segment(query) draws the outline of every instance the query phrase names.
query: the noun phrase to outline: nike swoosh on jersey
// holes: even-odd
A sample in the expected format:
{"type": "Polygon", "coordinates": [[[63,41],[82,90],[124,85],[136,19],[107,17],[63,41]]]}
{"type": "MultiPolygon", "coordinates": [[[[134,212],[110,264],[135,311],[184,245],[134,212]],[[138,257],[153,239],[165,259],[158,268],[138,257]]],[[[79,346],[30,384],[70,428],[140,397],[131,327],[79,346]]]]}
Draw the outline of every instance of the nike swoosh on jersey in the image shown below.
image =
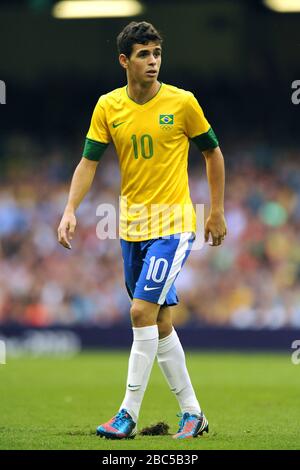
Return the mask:
{"type": "Polygon", "coordinates": [[[124,122],[118,123],[113,122],[113,128],[115,128],[126,122],[127,121],[122,121],[124,122]]]}
{"type": "Polygon", "coordinates": [[[147,284],[144,288],[145,291],[156,290],[154,289],[158,289],[161,287],[148,287],[147,284]]]}

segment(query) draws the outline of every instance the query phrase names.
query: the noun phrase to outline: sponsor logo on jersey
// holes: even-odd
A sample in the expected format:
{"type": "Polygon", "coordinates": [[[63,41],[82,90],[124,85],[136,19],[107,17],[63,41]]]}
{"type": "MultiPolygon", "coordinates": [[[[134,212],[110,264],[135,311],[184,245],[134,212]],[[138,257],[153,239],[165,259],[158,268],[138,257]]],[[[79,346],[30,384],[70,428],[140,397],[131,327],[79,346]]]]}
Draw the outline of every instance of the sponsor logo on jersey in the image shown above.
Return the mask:
{"type": "Polygon", "coordinates": [[[113,128],[115,128],[121,125],[127,121],[122,121],[124,122],[117,123],[113,122],[113,128]]]}

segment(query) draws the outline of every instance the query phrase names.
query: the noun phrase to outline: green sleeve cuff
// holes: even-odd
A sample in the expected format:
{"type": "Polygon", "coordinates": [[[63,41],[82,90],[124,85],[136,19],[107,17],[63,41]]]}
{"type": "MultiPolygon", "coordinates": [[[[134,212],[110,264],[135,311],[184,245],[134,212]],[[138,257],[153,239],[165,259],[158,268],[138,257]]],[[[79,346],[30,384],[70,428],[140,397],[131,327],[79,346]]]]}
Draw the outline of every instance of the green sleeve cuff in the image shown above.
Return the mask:
{"type": "Polygon", "coordinates": [[[198,136],[193,137],[191,140],[196,144],[200,151],[202,151],[207,150],[212,148],[216,148],[219,144],[217,137],[212,128],[210,128],[207,132],[202,134],[198,136]]]}
{"type": "Polygon", "coordinates": [[[102,143],[88,138],[86,138],[83,153],[83,157],[87,158],[87,159],[95,161],[99,161],[108,145],[110,145],[106,143],[102,143]]]}

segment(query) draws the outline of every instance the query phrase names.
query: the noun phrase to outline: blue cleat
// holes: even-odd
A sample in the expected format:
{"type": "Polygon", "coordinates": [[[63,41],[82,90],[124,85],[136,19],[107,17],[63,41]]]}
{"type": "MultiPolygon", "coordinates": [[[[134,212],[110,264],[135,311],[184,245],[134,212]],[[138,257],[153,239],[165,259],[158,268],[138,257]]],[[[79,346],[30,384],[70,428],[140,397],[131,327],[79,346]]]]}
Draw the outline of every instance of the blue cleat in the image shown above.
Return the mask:
{"type": "Polygon", "coordinates": [[[109,439],[133,439],[136,434],[136,424],[126,409],[123,409],[118,412],[119,413],[109,421],[99,426],[96,431],[96,435],[101,437],[105,437],[109,439]]]}
{"type": "Polygon", "coordinates": [[[175,439],[182,439],[193,438],[203,434],[203,432],[209,432],[209,427],[208,422],[206,418],[201,411],[200,415],[191,415],[188,413],[184,413],[181,420],[180,419],[179,428],[177,432],[173,437],[175,439]]]}

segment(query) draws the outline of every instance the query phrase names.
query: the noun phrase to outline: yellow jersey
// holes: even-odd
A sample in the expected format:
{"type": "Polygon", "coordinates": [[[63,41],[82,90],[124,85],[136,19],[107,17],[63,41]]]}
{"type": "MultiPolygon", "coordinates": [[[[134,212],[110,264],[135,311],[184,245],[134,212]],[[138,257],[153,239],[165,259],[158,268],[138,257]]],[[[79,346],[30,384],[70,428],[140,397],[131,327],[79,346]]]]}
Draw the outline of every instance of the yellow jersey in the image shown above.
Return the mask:
{"type": "Polygon", "coordinates": [[[201,150],[218,147],[218,141],[198,102],[192,93],[176,87],[162,83],[158,92],[153,98],[144,104],[138,104],[128,96],[127,87],[119,88],[101,96],[94,110],[89,130],[86,138],[83,156],[89,159],[99,161],[109,142],[114,143],[119,160],[121,176],[120,220],[120,238],[130,241],[141,241],[188,231],[196,232],[196,218],[190,195],[188,181],[188,159],[189,139],[193,139],[201,150]]]}

